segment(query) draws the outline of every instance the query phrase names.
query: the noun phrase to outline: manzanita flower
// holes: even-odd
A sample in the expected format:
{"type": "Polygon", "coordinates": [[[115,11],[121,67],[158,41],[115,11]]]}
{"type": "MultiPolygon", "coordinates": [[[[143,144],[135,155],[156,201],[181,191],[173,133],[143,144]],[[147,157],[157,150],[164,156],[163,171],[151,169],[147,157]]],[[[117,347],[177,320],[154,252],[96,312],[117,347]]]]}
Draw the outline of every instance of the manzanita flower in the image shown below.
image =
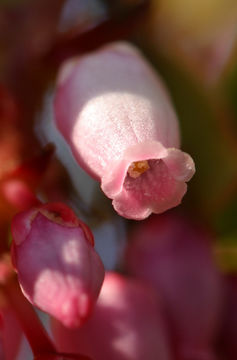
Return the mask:
{"type": "Polygon", "coordinates": [[[33,304],[57,318],[67,326],[71,327],[80,325],[83,320],[88,316],[98,295],[103,281],[104,273],[104,269],[101,261],[98,255],[93,248],[93,236],[87,226],[77,218],[70,208],[63,204],[59,203],[49,203],[18,214],[14,218],[12,224],[13,243],[12,247],[13,261],[18,273],[19,282],[24,293],[28,300],[33,304]]]}
{"type": "Polygon", "coordinates": [[[155,216],[142,223],[136,228],[131,236],[131,244],[128,249],[126,262],[130,273],[150,283],[157,291],[164,303],[175,352],[177,360],[215,360],[214,345],[220,318],[222,293],[221,288],[221,279],[212,257],[209,243],[210,239],[209,234],[201,228],[183,217],[168,213],[159,216],[155,216]]]}
{"type": "Polygon", "coordinates": [[[170,352],[165,329],[157,297],[150,287],[142,282],[111,272],[106,274],[102,289],[92,314],[88,321],[78,329],[67,329],[56,320],[52,320],[52,329],[56,344],[60,351],[68,352],[81,353],[91,356],[95,360],[103,360],[107,359],[116,360],[170,360],[170,352]]]}
{"type": "Polygon", "coordinates": [[[66,64],[60,74],[54,102],[55,114],[55,120],[58,128],[68,142],[75,157],[81,167],[95,178],[100,181],[102,189],[107,196],[112,199],[115,210],[121,215],[128,218],[141,219],[149,216],[151,212],[160,213],[179,204],[186,191],[186,183],[194,174],[194,163],[189,155],[179,150],[180,144],[178,124],[176,116],[168,95],[161,80],[139,52],[133,46],[123,43],[114,43],[95,52],[78,58],[66,64]]]}

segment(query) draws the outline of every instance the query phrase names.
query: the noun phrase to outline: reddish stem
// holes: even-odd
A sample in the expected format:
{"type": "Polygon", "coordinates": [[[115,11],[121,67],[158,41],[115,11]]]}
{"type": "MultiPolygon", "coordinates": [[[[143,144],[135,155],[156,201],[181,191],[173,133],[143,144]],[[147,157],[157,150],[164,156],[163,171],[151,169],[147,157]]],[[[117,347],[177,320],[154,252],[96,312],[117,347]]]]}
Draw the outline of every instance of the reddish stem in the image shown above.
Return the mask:
{"type": "Polygon", "coordinates": [[[8,282],[4,288],[5,295],[7,296],[8,301],[21,325],[23,331],[31,347],[34,356],[44,353],[57,353],[47,333],[41,323],[33,308],[24,296],[19,286],[18,282],[15,279],[8,282]]]}
{"type": "Polygon", "coordinates": [[[112,17],[108,19],[103,19],[100,23],[96,24],[82,33],[80,28],[78,33],[75,32],[73,36],[67,35],[68,34],[62,36],[57,39],[50,50],[46,55],[45,60],[54,62],[58,65],[67,58],[86,52],[90,51],[109,42],[127,38],[138,24],[139,22],[143,20],[150,6],[150,0],[142,0],[135,6],[129,8],[122,16],[120,15],[112,14],[112,17]]]}

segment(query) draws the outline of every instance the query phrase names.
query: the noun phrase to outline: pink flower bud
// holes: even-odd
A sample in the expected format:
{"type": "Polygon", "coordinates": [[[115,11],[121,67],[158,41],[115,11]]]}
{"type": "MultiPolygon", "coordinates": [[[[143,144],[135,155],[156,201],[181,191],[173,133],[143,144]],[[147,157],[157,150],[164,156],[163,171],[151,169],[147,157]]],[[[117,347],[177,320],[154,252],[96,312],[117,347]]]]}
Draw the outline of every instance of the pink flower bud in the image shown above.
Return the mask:
{"type": "Polygon", "coordinates": [[[13,245],[12,249],[13,261],[18,273],[19,280],[22,290],[29,301],[34,305],[54,316],[60,320],[64,325],[70,327],[79,326],[84,319],[88,316],[98,295],[103,281],[104,273],[104,269],[100,259],[93,247],[93,237],[88,227],[76,217],[74,213],[66,205],[59,203],[51,203],[17,214],[14,218],[12,223],[13,245]]]}
{"type": "Polygon", "coordinates": [[[102,288],[98,301],[91,316],[85,324],[80,328],[75,330],[67,329],[54,319],[52,323],[53,334],[57,345],[60,351],[70,351],[76,353],[83,353],[91,357],[95,360],[105,360],[109,359],[114,360],[170,360],[169,347],[159,307],[158,299],[152,289],[144,284],[132,279],[125,278],[115,273],[107,273],[102,288]]]}
{"type": "Polygon", "coordinates": [[[136,219],[142,219],[148,216],[153,212],[160,213],[179,204],[186,191],[186,183],[193,175],[195,170],[193,161],[189,155],[179,150],[179,133],[177,119],[168,95],[160,79],[143,57],[133,46],[123,43],[108,45],[102,49],[66,64],[60,74],[54,102],[56,124],[70,146],[75,157],[82,168],[101,182],[102,189],[107,196],[112,199],[115,210],[124,217],[136,219]]]}
{"type": "Polygon", "coordinates": [[[159,294],[164,304],[171,331],[178,360],[211,360],[215,359],[213,351],[214,340],[217,333],[220,318],[221,298],[221,279],[213,261],[210,248],[208,243],[210,239],[204,230],[189,222],[184,218],[171,214],[155,216],[138,225],[131,236],[132,241],[127,253],[127,267],[132,274],[152,284],[159,294]]]}

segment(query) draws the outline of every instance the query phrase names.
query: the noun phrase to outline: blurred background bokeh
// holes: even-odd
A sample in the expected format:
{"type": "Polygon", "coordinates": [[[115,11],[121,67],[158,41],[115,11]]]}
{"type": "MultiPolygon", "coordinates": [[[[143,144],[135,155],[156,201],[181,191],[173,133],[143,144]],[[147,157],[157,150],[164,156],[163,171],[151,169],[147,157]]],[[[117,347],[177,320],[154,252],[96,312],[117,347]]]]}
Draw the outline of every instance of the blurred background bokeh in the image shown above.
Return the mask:
{"type": "Polygon", "coordinates": [[[236,0],[155,0],[149,1],[123,0],[0,0],[0,209],[1,251],[8,251],[10,239],[9,229],[12,216],[21,209],[21,199],[17,198],[19,186],[26,186],[26,192],[35,191],[40,199],[46,201],[65,201],[93,228],[96,240],[96,247],[104,262],[106,269],[122,269],[121,261],[129,229],[136,227],[136,222],[123,219],[115,213],[110,202],[101,192],[98,184],[79,168],[53,123],[52,101],[57,71],[64,60],[91,51],[108,42],[120,40],[126,40],[136,44],[162,77],[170,94],[179,118],[182,141],[182,149],[192,156],[196,165],[196,173],[189,185],[188,191],[177,211],[183,214],[187,213],[214,235],[212,246],[216,262],[220,270],[228,274],[237,272],[237,4],[236,0]]]}

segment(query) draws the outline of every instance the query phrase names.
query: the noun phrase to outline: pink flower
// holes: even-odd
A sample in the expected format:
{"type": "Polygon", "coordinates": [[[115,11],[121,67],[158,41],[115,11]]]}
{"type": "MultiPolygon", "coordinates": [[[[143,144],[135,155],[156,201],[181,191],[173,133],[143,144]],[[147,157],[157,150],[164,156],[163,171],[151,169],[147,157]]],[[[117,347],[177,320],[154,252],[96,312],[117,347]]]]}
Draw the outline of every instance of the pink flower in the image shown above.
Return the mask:
{"type": "Polygon", "coordinates": [[[179,150],[180,143],[177,119],[168,95],[161,80],[139,52],[133,46],[123,43],[117,43],[105,47],[93,53],[81,57],[66,64],[60,74],[54,102],[55,114],[55,120],[58,128],[68,142],[75,157],[81,167],[95,178],[100,181],[102,189],[107,196],[112,199],[115,210],[124,217],[136,219],[144,219],[153,212],[160,213],[179,204],[187,189],[186,183],[193,175],[195,171],[193,161],[189,155],[179,150]]]}
{"type": "Polygon", "coordinates": [[[88,320],[81,328],[74,330],[64,328],[60,323],[55,320],[52,323],[53,334],[59,350],[65,352],[70,351],[76,353],[83,353],[91,357],[95,360],[105,360],[109,359],[114,360],[170,360],[169,348],[157,298],[151,288],[135,280],[126,278],[120,275],[113,273],[107,273],[102,288],[98,301],[91,316],[88,320]]]}
{"type": "Polygon", "coordinates": [[[154,216],[139,225],[131,236],[131,241],[127,254],[127,267],[132,274],[150,283],[157,291],[164,303],[169,326],[174,343],[174,349],[178,360],[213,360],[215,357],[213,349],[219,323],[222,296],[220,276],[212,258],[209,243],[210,238],[204,230],[191,223],[185,218],[172,214],[166,214],[158,217],[154,216]]]}
{"type": "Polygon", "coordinates": [[[93,237],[88,227],[76,217],[74,213],[66,205],[59,203],[51,203],[17,214],[14,218],[12,224],[13,244],[12,249],[13,257],[13,261],[18,273],[19,282],[24,293],[28,300],[33,304],[57,318],[66,326],[72,327],[79,326],[84,319],[88,316],[97,298],[103,281],[104,273],[104,269],[100,259],[93,247],[93,237]]]}

